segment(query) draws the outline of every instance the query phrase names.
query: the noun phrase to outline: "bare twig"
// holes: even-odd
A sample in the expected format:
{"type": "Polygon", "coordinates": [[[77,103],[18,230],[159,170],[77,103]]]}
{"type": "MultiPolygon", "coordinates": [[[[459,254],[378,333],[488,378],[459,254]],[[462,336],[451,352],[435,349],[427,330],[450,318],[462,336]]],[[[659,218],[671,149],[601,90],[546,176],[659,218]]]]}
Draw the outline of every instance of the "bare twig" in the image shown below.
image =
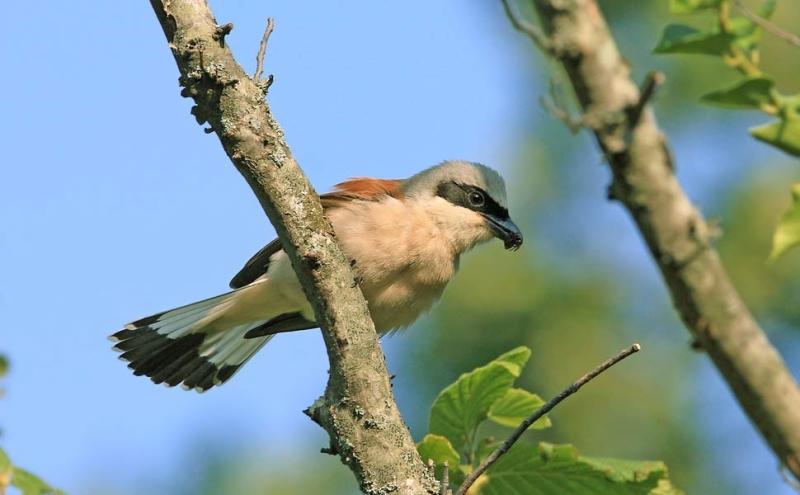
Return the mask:
{"type": "Polygon", "coordinates": [[[532,424],[546,414],[562,401],[579,390],[584,385],[602,373],[622,360],[639,351],[641,347],[638,343],[634,344],[602,363],[588,373],[584,375],[546,403],[522,422],[506,440],[495,450],[484,459],[479,466],[468,475],[454,495],[464,495],[473,483],[493,464],[512,447],[532,424]]]}
{"type": "Polygon", "coordinates": [[[541,104],[550,115],[556,118],[565,124],[572,134],[576,134],[581,128],[586,127],[585,121],[580,117],[575,117],[551,98],[540,96],[539,100],[541,104]]]}
{"type": "Polygon", "coordinates": [[[639,98],[636,104],[631,109],[628,121],[630,128],[634,128],[639,122],[643,111],[646,106],[652,99],[656,91],[664,82],[666,78],[663,72],[657,71],[650,71],[647,75],[641,89],[639,98]]]}
{"type": "MultiPolygon", "coordinates": [[[[260,43],[259,49],[257,55],[257,63],[256,70],[254,74],[254,79],[256,82],[260,81],[262,73],[263,73],[264,59],[266,52],[268,41],[274,29],[274,18],[270,16],[267,20],[267,25],[260,43]]],[[[270,77],[270,83],[272,78],[270,77]]]]}
{"type": "Polygon", "coordinates": [[[565,124],[572,134],[576,134],[582,127],[588,127],[587,121],[584,115],[579,116],[575,116],[571,114],[562,98],[558,85],[555,79],[551,78],[549,84],[549,97],[541,96],[539,99],[540,103],[550,115],[561,121],[565,124]]]}
{"type": "Polygon", "coordinates": [[[771,34],[795,47],[800,47],[800,36],[785,30],[773,23],[757,14],[745,6],[741,0],[734,0],[734,6],[746,17],[753,22],[758,25],[771,34]]]}
{"type": "Polygon", "coordinates": [[[551,42],[538,26],[528,22],[520,17],[514,10],[511,5],[511,0],[502,0],[503,7],[506,15],[512,24],[514,28],[527,35],[539,49],[546,53],[551,52],[551,42]]]}
{"type": "Polygon", "coordinates": [[[449,495],[450,491],[449,482],[449,462],[444,460],[443,467],[443,471],[440,488],[440,495],[449,495]]]}

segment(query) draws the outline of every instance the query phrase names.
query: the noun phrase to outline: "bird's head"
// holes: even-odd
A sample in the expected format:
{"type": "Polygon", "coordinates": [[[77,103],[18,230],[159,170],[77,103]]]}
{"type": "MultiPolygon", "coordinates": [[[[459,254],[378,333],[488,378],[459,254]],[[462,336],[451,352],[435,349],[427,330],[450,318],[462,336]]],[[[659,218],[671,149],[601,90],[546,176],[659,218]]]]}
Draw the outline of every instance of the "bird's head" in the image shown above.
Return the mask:
{"type": "Polygon", "coordinates": [[[404,186],[404,192],[407,198],[424,201],[427,208],[448,234],[459,252],[463,252],[476,244],[487,241],[494,237],[501,239],[506,249],[517,250],[523,244],[523,238],[519,229],[509,217],[507,206],[505,182],[498,173],[485,165],[463,161],[447,161],[419,173],[407,180],[404,186]]]}

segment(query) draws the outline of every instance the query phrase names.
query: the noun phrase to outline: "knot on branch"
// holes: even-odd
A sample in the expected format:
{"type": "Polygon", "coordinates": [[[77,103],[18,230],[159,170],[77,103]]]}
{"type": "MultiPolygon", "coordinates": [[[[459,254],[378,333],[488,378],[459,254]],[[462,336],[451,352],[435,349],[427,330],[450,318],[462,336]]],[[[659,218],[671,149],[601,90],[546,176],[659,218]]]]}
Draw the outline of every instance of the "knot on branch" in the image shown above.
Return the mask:
{"type": "Polygon", "coordinates": [[[323,412],[325,408],[325,401],[324,396],[320,396],[322,397],[317,398],[314,403],[307,408],[302,411],[307,416],[313,421],[322,427],[322,422],[323,412]]]}
{"type": "Polygon", "coordinates": [[[196,122],[200,125],[205,124],[209,119],[209,114],[198,105],[194,105],[189,112],[195,117],[196,122]]]}
{"type": "Polygon", "coordinates": [[[655,95],[658,88],[665,82],[666,78],[665,73],[658,71],[652,71],[647,74],[644,82],[641,87],[639,97],[636,103],[628,107],[627,112],[629,130],[633,130],[639,123],[645,108],[651,101],[655,95]]]}
{"type": "Polygon", "coordinates": [[[320,269],[321,263],[319,257],[316,253],[309,253],[304,257],[307,267],[312,271],[316,271],[320,269]]]}
{"type": "MultiPolygon", "coordinates": [[[[183,73],[179,79],[179,83],[182,87],[180,95],[186,98],[194,98],[196,105],[192,107],[191,112],[198,124],[202,125],[211,121],[212,117],[220,106],[219,104],[223,91],[227,88],[235,86],[239,80],[225,63],[218,61],[206,62],[206,44],[204,40],[199,38],[192,38],[184,43],[183,50],[178,53],[187,63],[181,66],[183,73]]],[[[233,28],[231,23],[218,27],[216,32],[227,33],[233,28]]],[[[227,131],[222,121],[223,131],[227,131]]]]}
{"type": "Polygon", "coordinates": [[[213,39],[220,42],[220,46],[224,46],[224,38],[232,31],[234,27],[233,23],[229,22],[228,23],[218,26],[217,27],[213,35],[212,34],[213,39]]]}
{"type": "Polygon", "coordinates": [[[260,79],[256,81],[256,84],[259,88],[264,96],[266,96],[274,80],[274,75],[270,74],[266,79],[260,79]]]}

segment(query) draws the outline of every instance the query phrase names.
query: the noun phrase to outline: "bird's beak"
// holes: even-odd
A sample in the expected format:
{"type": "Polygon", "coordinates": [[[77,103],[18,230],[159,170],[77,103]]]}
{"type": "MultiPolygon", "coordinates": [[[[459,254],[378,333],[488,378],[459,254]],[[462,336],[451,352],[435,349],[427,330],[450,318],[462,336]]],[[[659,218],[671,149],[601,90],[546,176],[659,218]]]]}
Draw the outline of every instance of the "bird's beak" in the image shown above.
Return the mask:
{"type": "Polygon", "coordinates": [[[484,215],[485,218],[493,234],[500,239],[503,240],[505,249],[516,251],[523,243],[523,238],[519,229],[511,219],[509,218],[502,220],[490,215],[484,215]]]}

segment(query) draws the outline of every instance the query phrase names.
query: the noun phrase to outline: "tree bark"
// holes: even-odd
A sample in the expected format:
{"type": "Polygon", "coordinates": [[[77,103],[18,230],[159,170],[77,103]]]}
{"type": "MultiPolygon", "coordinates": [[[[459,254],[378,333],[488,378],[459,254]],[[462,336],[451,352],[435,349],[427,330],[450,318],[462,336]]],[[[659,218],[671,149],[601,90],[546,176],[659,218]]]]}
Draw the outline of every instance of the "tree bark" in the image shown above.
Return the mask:
{"type": "Polygon", "coordinates": [[[675,177],[667,140],[658,127],[654,114],[646,101],[653,91],[640,92],[630,77],[628,66],[619,51],[595,0],[533,0],[548,36],[547,49],[564,67],[584,113],[582,122],[591,129],[610,166],[613,177],[608,196],[620,201],[630,213],[663,275],[678,313],[695,340],[709,355],[733,391],[742,407],[780,460],[796,477],[800,477],[800,391],[796,382],[731,283],[711,242],[713,235],[705,220],[688,198],[675,177]]]}
{"type": "Polygon", "coordinates": [[[365,494],[416,494],[436,492],[436,483],[418,455],[415,445],[395,403],[382,351],[364,299],[349,264],[335,239],[331,224],[324,215],[317,195],[294,160],[280,127],[272,115],[265,99],[268,82],[251,79],[237,63],[224,40],[231,26],[219,27],[205,0],[150,0],[180,71],[181,94],[195,101],[192,113],[200,124],[207,122],[219,138],[227,155],[251,187],[273,225],[296,271],[321,327],[330,360],[330,374],[325,394],[308,411],[309,415],[329,432],[332,448],[355,474],[365,494]]]}

